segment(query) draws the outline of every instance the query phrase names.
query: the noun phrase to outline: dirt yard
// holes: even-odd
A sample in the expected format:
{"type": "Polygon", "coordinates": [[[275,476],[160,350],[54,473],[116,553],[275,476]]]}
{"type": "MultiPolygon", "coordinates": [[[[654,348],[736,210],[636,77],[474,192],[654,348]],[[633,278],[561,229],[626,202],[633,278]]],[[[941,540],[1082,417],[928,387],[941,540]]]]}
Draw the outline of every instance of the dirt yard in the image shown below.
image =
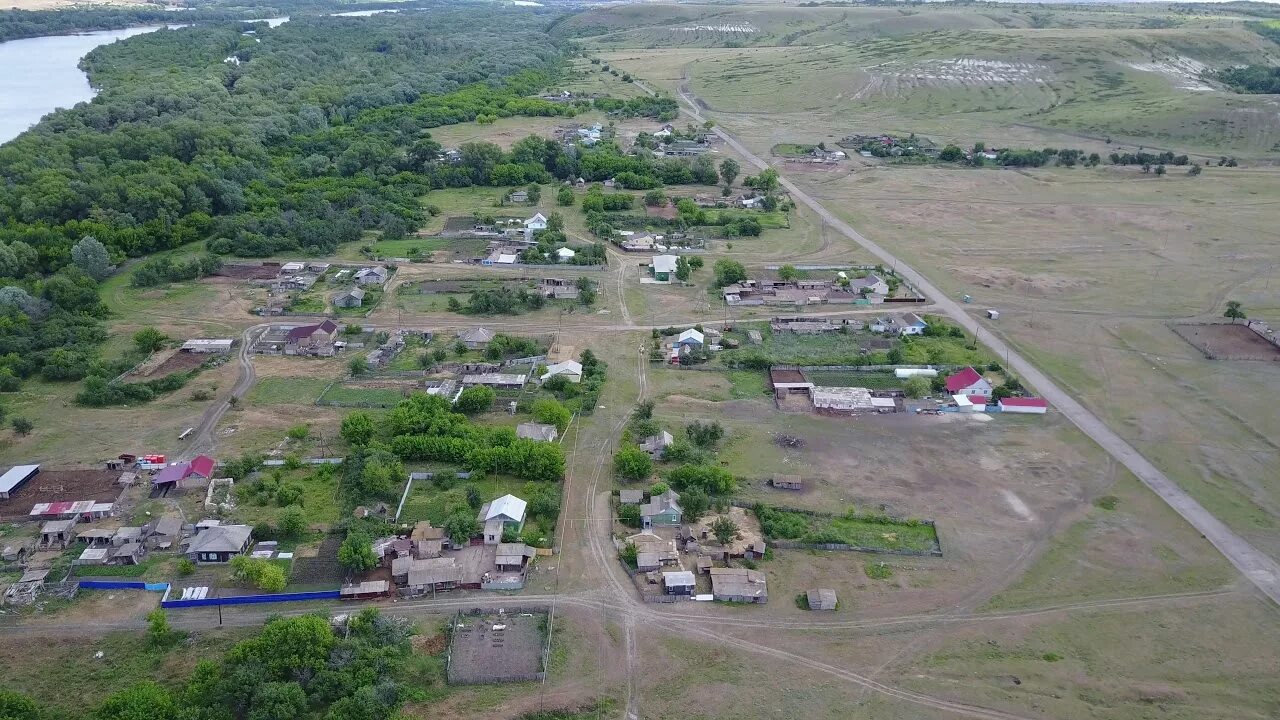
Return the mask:
{"type": "Polygon", "coordinates": [[[126,380],[132,382],[137,382],[162,378],[177,373],[184,372],[197,368],[211,357],[206,354],[189,353],[173,350],[164,355],[159,356],[138,369],[138,371],[129,375],[126,380]]]}
{"type": "Polygon", "coordinates": [[[504,614],[490,613],[485,615],[461,617],[453,630],[450,651],[449,682],[459,684],[472,684],[529,680],[542,671],[543,633],[541,625],[546,616],[539,614],[511,613],[504,614]]]}
{"type": "Polygon", "coordinates": [[[121,472],[102,469],[59,470],[42,470],[8,499],[0,501],[0,516],[26,516],[34,504],[44,502],[92,500],[99,502],[114,502],[120,494],[120,487],[116,484],[121,472]]]}
{"type": "Polygon", "coordinates": [[[1243,325],[1237,324],[1213,323],[1209,324],[1176,324],[1171,326],[1172,330],[1211,360],[1261,360],[1280,361],[1280,346],[1271,343],[1243,325]]]}
{"type": "Polygon", "coordinates": [[[276,278],[279,272],[279,266],[274,266],[247,264],[227,264],[214,274],[213,278],[222,278],[242,280],[266,280],[276,278]]]}

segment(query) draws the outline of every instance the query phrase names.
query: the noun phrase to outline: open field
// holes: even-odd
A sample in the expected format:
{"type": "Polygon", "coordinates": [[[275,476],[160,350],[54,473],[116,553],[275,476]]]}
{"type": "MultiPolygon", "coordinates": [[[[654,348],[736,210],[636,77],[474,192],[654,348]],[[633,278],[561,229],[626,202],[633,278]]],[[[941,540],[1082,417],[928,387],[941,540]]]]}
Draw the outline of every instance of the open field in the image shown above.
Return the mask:
{"type": "Polygon", "coordinates": [[[678,48],[655,55],[639,50],[611,49],[600,56],[671,92],[684,82],[720,122],[763,154],[779,143],[826,141],[830,145],[849,133],[913,132],[966,147],[979,140],[990,146],[1114,148],[1124,145],[1168,148],[1216,159],[1220,153],[1256,156],[1273,151],[1280,138],[1273,97],[1232,93],[1201,79],[1200,71],[1261,60],[1269,52],[1267,41],[1235,23],[1224,27],[1187,25],[1171,29],[1015,28],[957,29],[841,44],[782,47],[775,46],[678,48]]]}

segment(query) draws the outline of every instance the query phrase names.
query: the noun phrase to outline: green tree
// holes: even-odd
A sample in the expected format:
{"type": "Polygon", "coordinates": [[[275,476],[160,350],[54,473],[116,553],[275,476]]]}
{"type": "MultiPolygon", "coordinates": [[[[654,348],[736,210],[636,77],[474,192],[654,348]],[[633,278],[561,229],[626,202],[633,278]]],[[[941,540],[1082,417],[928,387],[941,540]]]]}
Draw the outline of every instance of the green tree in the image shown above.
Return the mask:
{"type": "Polygon", "coordinates": [[[621,477],[632,480],[641,480],[649,477],[652,472],[652,460],[649,455],[639,448],[634,446],[626,446],[619,450],[615,455],[613,460],[615,472],[621,477]]]}
{"type": "Polygon", "coordinates": [[[541,199],[541,186],[537,184],[530,184],[526,190],[528,197],[528,202],[533,205],[536,205],[541,199]]]}
{"type": "Polygon", "coordinates": [[[655,189],[647,191],[643,198],[644,204],[648,207],[660,207],[666,205],[667,197],[661,189],[655,189]]]}
{"type": "Polygon", "coordinates": [[[1247,316],[1240,301],[1227,301],[1227,307],[1223,317],[1231,318],[1233,325],[1236,320],[1247,319],[1247,316]]]}
{"type": "Polygon", "coordinates": [[[447,358],[447,351],[442,347],[438,347],[431,351],[432,357],[437,363],[442,362],[447,358]]]}
{"type": "Polygon", "coordinates": [[[359,572],[370,570],[376,566],[378,560],[373,551],[371,538],[365,532],[352,530],[348,532],[338,551],[338,563],[348,571],[359,572]]]}
{"type": "Polygon", "coordinates": [[[349,371],[352,376],[360,376],[365,374],[369,368],[366,358],[363,356],[354,356],[349,362],[349,371]]]}
{"type": "Polygon", "coordinates": [[[287,506],[280,514],[277,526],[280,537],[292,539],[302,536],[307,530],[306,518],[302,508],[296,504],[287,506]]]}
{"type": "Polygon", "coordinates": [[[939,153],[938,160],[945,162],[957,162],[964,158],[964,152],[960,147],[953,145],[948,145],[939,153]]]}
{"type": "Polygon", "coordinates": [[[253,694],[246,720],[294,720],[305,716],[308,704],[307,694],[297,682],[267,682],[258,687],[253,694]]]}
{"type": "Polygon", "coordinates": [[[691,268],[688,262],[682,255],[677,258],[675,277],[682,282],[687,282],[691,275],[691,268]]]}
{"type": "Polygon", "coordinates": [[[143,353],[150,353],[162,348],[169,338],[164,333],[153,327],[146,327],[139,330],[134,334],[133,339],[136,348],[143,353]]]}
{"type": "Polygon", "coordinates": [[[264,563],[257,575],[255,585],[260,589],[267,592],[280,592],[284,590],[287,585],[287,578],[283,568],[279,565],[267,561],[263,561],[264,563]]]}
{"type": "Polygon", "coordinates": [[[488,411],[496,400],[496,393],[493,389],[486,386],[473,386],[463,390],[453,405],[459,412],[469,415],[476,415],[488,411]]]}
{"type": "MultiPolygon", "coordinates": [[[[166,614],[162,608],[155,608],[152,612],[147,615],[148,627],[148,639],[153,645],[162,646],[169,644],[173,638],[173,632],[168,623],[166,614]]],[[[0,718],[4,718],[1,714],[0,718]]]]}
{"type": "Polygon", "coordinates": [[[533,405],[532,410],[534,416],[538,422],[553,425],[561,432],[566,429],[571,419],[571,413],[559,401],[549,398],[537,400],[533,405]]]}
{"type": "Polygon", "coordinates": [[[731,187],[740,173],[741,168],[738,162],[731,158],[726,158],[720,163],[719,170],[719,175],[723,183],[727,187],[731,187]]]}
{"type": "Polygon", "coordinates": [[[737,536],[739,529],[736,523],[727,516],[719,516],[711,524],[710,529],[713,534],[721,545],[727,545],[737,536]]]}
{"type": "Polygon", "coordinates": [[[16,434],[20,436],[26,436],[33,430],[34,424],[28,418],[21,416],[14,416],[11,420],[11,426],[16,434]]]}
{"type": "Polygon", "coordinates": [[[473,514],[467,511],[460,511],[448,517],[442,527],[446,535],[458,544],[464,544],[481,531],[480,523],[473,514]]]}
{"type": "Polygon", "coordinates": [[[564,217],[561,213],[553,211],[549,215],[547,219],[547,231],[554,233],[562,233],[564,229],[565,225],[564,217]]]}
{"type": "Polygon", "coordinates": [[[778,277],[782,280],[789,282],[797,279],[801,276],[799,272],[793,265],[785,264],[778,269],[778,277]]]}
{"type": "Polygon", "coordinates": [[[715,262],[713,267],[715,278],[715,286],[722,287],[744,281],[748,278],[743,263],[725,258],[723,258],[715,262]]]}
{"type": "Polygon", "coordinates": [[[349,414],[343,418],[340,433],[344,440],[355,446],[367,445],[373,438],[375,431],[375,422],[368,412],[358,411],[349,414]]]}
{"type": "Polygon", "coordinates": [[[930,393],[931,389],[931,382],[926,378],[918,376],[913,376],[906,379],[903,384],[904,391],[908,397],[915,398],[921,398],[930,393]]]}
{"type": "Polygon", "coordinates": [[[571,188],[567,186],[562,186],[557,193],[557,205],[565,207],[571,207],[574,203],[574,194],[571,188]]]}
{"type": "Polygon", "coordinates": [[[71,248],[71,255],[72,263],[87,275],[98,281],[105,279],[110,273],[112,269],[109,253],[104,245],[92,236],[86,235],[71,248]]]}
{"type": "Polygon", "coordinates": [[[755,181],[754,185],[756,189],[761,191],[767,195],[776,192],[780,184],[779,174],[775,168],[767,168],[755,177],[755,181]]]}
{"type": "Polygon", "coordinates": [[[96,720],[157,720],[161,718],[174,718],[179,716],[179,706],[168,690],[149,679],[134,684],[111,695],[104,701],[95,714],[96,720]]]}

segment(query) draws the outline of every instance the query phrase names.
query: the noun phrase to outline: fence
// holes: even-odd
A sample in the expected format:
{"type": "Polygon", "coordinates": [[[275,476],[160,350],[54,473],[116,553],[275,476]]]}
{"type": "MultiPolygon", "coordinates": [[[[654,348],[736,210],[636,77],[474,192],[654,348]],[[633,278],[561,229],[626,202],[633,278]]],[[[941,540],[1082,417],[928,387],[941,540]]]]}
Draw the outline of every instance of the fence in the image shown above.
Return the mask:
{"type": "Polygon", "coordinates": [[[189,600],[162,600],[161,606],[165,608],[183,608],[228,605],[243,605],[340,599],[340,590],[336,590],[273,594],[269,595],[254,595],[208,598],[189,600]]]}
{"type": "Polygon", "coordinates": [[[81,579],[77,582],[81,589],[108,590],[132,589],[166,593],[171,586],[167,583],[149,583],[138,581],[104,580],[81,579]]]}

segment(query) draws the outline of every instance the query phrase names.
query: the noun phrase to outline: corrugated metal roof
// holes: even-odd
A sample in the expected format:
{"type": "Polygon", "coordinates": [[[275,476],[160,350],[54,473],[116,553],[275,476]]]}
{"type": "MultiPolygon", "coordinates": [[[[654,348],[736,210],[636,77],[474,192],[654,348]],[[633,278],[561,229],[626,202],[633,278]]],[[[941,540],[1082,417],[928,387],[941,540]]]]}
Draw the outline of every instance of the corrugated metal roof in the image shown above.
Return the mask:
{"type": "Polygon", "coordinates": [[[12,490],[38,472],[40,465],[36,464],[14,466],[0,476],[0,493],[7,493],[12,491],[12,490]]]}

